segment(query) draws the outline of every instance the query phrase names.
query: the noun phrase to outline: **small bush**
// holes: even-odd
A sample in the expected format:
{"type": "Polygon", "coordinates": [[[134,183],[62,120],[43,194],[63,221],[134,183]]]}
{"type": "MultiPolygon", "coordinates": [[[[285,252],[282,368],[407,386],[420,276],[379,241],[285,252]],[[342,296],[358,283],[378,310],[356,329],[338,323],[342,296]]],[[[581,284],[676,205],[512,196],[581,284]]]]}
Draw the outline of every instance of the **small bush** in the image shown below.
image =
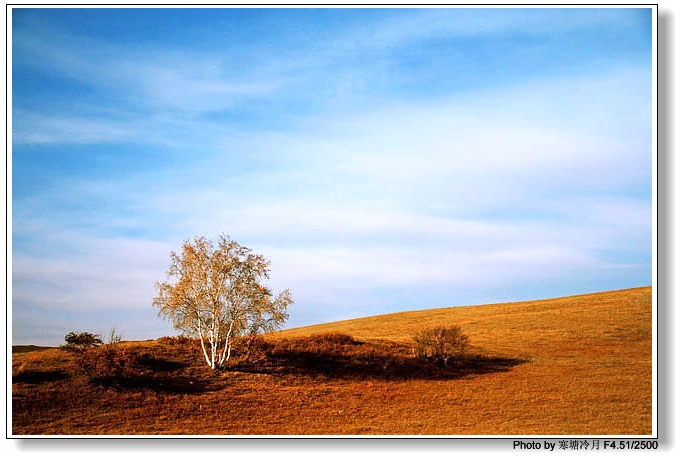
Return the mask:
{"type": "Polygon", "coordinates": [[[181,335],[176,336],[164,336],[158,339],[160,341],[171,346],[187,346],[192,345],[194,339],[181,335]]]}
{"type": "Polygon", "coordinates": [[[163,353],[163,356],[173,358],[182,359],[188,362],[197,358],[197,348],[199,341],[195,339],[180,335],[178,336],[165,336],[157,339],[153,351],[159,354],[163,353]]]}
{"type": "Polygon", "coordinates": [[[446,366],[451,360],[463,356],[469,345],[467,337],[459,326],[452,326],[448,327],[442,326],[423,330],[414,337],[416,355],[421,358],[439,360],[446,366]]]}
{"type": "Polygon", "coordinates": [[[252,354],[256,355],[258,358],[262,358],[273,349],[273,344],[267,341],[260,335],[256,335],[254,336],[250,336],[246,338],[247,358],[249,359],[252,354]]]}
{"type": "Polygon", "coordinates": [[[121,379],[130,376],[133,372],[136,358],[121,347],[122,337],[116,333],[115,328],[110,331],[108,342],[102,346],[101,340],[99,345],[89,347],[81,351],[81,355],[76,361],[77,367],[83,372],[92,380],[110,380],[121,379]]]}
{"type": "Polygon", "coordinates": [[[93,347],[82,352],[80,357],[76,361],[77,367],[92,380],[122,379],[130,375],[134,370],[136,358],[118,346],[106,345],[105,346],[93,347]]]}
{"type": "Polygon", "coordinates": [[[99,335],[94,334],[87,332],[81,332],[79,333],[71,331],[65,337],[65,343],[62,347],[66,349],[82,353],[90,348],[102,345],[103,341],[99,335]]]}
{"type": "Polygon", "coordinates": [[[352,336],[342,333],[337,333],[333,332],[331,333],[326,333],[318,335],[311,336],[312,340],[323,345],[354,345],[356,342],[352,336]]]}
{"type": "Polygon", "coordinates": [[[286,352],[295,352],[324,355],[329,354],[339,355],[352,350],[359,342],[355,341],[351,336],[341,333],[324,333],[314,335],[290,339],[286,339],[279,341],[278,345],[274,350],[279,354],[286,352]]]}

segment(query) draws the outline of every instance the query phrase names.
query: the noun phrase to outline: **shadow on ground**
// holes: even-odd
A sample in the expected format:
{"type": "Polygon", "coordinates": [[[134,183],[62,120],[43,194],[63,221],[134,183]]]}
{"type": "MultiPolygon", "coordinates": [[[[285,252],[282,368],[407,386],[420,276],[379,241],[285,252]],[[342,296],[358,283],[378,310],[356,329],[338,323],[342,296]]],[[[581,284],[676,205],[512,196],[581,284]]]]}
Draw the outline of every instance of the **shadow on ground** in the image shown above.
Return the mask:
{"type": "Polygon", "coordinates": [[[38,384],[62,380],[68,377],[68,375],[65,371],[59,370],[58,371],[52,370],[47,370],[43,371],[39,370],[31,370],[23,372],[12,377],[12,383],[21,383],[38,384]]]}
{"type": "Polygon", "coordinates": [[[221,389],[220,387],[206,380],[184,375],[168,375],[162,376],[154,374],[143,374],[141,375],[113,376],[94,379],[93,383],[103,386],[115,388],[119,390],[144,390],[153,391],[159,393],[184,394],[198,394],[221,389]]]}
{"type": "Polygon", "coordinates": [[[220,389],[215,383],[211,374],[197,375],[185,369],[192,366],[185,362],[166,359],[146,352],[136,357],[134,368],[123,375],[113,375],[92,379],[93,383],[108,387],[112,387],[122,390],[146,390],[163,393],[192,394],[203,393],[220,389]]]}
{"type": "MultiPolygon", "coordinates": [[[[96,374],[92,371],[81,371],[80,375],[86,375],[92,384],[119,390],[140,390],[176,394],[197,394],[220,390],[226,387],[226,380],[222,373],[227,371],[282,376],[300,376],[316,381],[325,381],[333,379],[354,380],[394,380],[427,379],[435,380],[456,379],[499,372],[504,372],[529,361],[523,359],[469,353],[450,359],[448,363],[415,356],[410,345],[386,341],[361,342],[339,333],[272,342],[267,342],[261,339],[254,343],[235,346],[235,354],[222,369],[210,370],[196,354],[187,358],[162,347],[157,352],[139,352],[120,358],[126,363],[121,365],[109,360],[111,369],[96,374]]],[[[65,370],[29,370],[13,376],[13,383],[40,384],[65,380],[73,375],[65,370]]]]}
{"type": "Polygon", "coordinates": [[[453,358],[447,364],[437,360],[416,357],[407,346],[385,342],[379,344],[350,341],[339,344],[334,343],[321,346],[321,342],[311,338],[308,344],[299,340],[292,344],[272,346],[261,353],[258,360],[236,362],[228,369],[246,372],[269,374],[301,375],[315,378],[328,379],[366,380],[371,379],[403,380],[412,379],[432,379],[436,380],[455,379],[498,372],[505,372],[518,365],[528,362],[527,360],[500,356],[489,356],[478,354],[466,354],[453,358]]]}

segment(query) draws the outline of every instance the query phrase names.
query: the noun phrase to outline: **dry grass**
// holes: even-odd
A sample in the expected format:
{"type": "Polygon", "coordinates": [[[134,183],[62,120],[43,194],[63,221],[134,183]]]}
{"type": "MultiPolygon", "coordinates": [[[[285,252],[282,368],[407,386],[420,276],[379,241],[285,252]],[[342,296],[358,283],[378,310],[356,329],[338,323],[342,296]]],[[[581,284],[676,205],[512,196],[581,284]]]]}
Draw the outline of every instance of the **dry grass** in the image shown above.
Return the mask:
{"type": "Polygon", "coordinates": [[[270,335],[250,362],[236,356],[228,370],[214,373],[204,365],[191,346],[169,339],[125,344],[136,369],[127,378],[92,382],[74,369],[75,355],[56,348],[13,354],[12,434],[21,435],[117,434],[228,435],[650,435],[652,431],[652,378],[651,287],[539,301],[416,311],[345,321],[285,331],[270,335]],[[417,360],[411,353],[410,338],[425,327],[460,324],[476,351],[447,369],[417,360]]]}

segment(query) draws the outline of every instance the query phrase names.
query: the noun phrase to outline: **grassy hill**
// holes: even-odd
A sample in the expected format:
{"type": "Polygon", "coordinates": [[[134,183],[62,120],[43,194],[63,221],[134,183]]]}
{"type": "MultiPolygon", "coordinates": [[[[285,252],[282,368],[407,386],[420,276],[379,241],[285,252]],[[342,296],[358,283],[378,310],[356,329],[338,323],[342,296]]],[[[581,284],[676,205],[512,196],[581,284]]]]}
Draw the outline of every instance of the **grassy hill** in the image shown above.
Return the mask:
{"type": "Polygon", "coordinates": [[[652,287],[639,288],[536,301],[436,309],[382,315],[282,331],[268,336],[253,359],[246,360],[237,353],[227,370],[213,373],[201,363],[195,347],[173,338],[127,343],[125,348],[136,369],[125,381],[93,382],[74,369],[75,355],[58,349],[13,354],[13,435],[60,434],[323,435],[649,435],[652,431],[652,287]],[[422,363],[413,357],[410,343],[413,335],[426,327],[460,324],[473,345],[473,356],[448,369],[422,363]]]}
{"type": "Polygon", "coordinates": [[[385,339],[396,341],[410,341],[414,334],[426,327],[457,324],[461,326],[475,345],[490,351],[525,356],[557,355],[569,348],[576,350],[581,347],[588,349],[600,342],[610,342],[613,346],[616,340],[628,341],[631,333],[634,337],[633,342],[651,340],[651,287],[639,288],[533,301],[432,309],[389,314],[297,328],[276,333],[274,337],[292,337],[333,332],[341,332],[362,340],[385,339]]]}

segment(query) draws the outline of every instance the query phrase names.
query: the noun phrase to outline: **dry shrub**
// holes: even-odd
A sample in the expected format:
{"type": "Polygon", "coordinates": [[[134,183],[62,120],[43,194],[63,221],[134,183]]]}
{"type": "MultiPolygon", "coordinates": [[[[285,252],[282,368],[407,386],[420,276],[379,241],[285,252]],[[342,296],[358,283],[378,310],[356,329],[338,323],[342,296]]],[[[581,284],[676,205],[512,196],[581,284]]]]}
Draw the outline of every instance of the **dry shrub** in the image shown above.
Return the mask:
{"type": "Polygon", "coordinates": [[[328,346],[336,346],[352,345],[357,344],[353,337],[343,333],[332,332],[318,335],[311,336],[311,340],[321,345],[328,346]]]}
{"type": "Polygon", "coordinates": [[[20,361],[15,361],[13,358],[12,367],[12,376],[14,377],[18,377],[24,374],[29,368],[28,364],[29,364],[26,360],[20,361]]]}
{"type": "Polygon", "coordinates": [[[75,351],[80,353],[84,352],[90,348],[102,345],[103,343],[100,335],[87,332],[77,332],[71,331],[65,337],[65,343],[62,347],[67,350],[75,351]]]}
{"type": "Polygon", "coordinates": [[[277,345],[273,347],[272,352],[277,355],[279,354],[296,352],[300,353],[337,355],[350,352],[357,343],[351,336],[340,333],[325,333],[309,336],[290,339],[282,339],[277,345]]]}
{"type": "Polygon", "coordinates": [[[172,346],[191,346],[193,343],[193,339],[182,335],[176,336],[165,336],[158,339],[161,343],[166,344],[172,346]]]}
{"type": "Polygon", "coordinates": [[[167,336],[159,338],[158,341],[161,345],[171,348],[178,353],[183,353],[196,352],[197,348],[199,345],[199,341],[195,339],[181,335],[177,336],[167,336]]]}
{"type": "Polygon", "coordinates": [[[77,366],[90,380],[114,380],[129,377],[134,371],[134,366],[137,358],[116,344],[108,344],[103,346],[90,348],[82,352],[76,361],[77,366]]]}
{"type": "Polygon", "coordinates": [[[435,328],[426,329],[414,336],[415,348],[417,356],[422,358],[441,361],[446,366],[450,361],[463,356],[468,346],[468,336],[463,333],[462,329],[458,326],[440,326],[435,328]]]}
{"type": "Polygon", "coordinates": [[[246,360],[250,360],[259,361],[264,360],[273,348],[273,344],[267,341],[260,335],[253,335],[242,338],[241,342],[245,357],[246,360]]]}

